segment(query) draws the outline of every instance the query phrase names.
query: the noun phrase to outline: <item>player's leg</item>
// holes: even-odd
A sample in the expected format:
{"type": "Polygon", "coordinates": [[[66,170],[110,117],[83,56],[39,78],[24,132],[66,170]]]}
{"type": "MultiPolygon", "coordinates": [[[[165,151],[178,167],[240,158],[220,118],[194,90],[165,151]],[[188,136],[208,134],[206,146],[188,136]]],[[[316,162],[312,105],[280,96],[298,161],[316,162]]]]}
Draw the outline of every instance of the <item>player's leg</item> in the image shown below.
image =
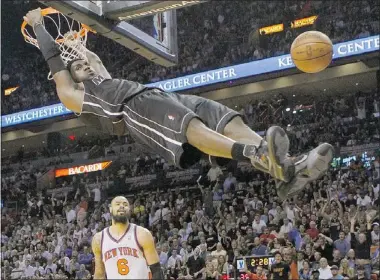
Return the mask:
{"type": "Polygon", "coordinates": [[[248,160],[257,156],[258,150],[256,146],[239,143],[208,128],[200,119],[198,115],[178,101],[176,94],[169,93],[152,90],[142,94],[138,95],[127,103],[124,108],[124,120],[128,129],[134,137],[157,153],[161,155],[169,161],[173,161],[179,166],[186,168],[199,161],[202,152],[218,157],[222,157],[239,160],[248,160]]]}
{"type": "MultiPolygon", "coordinates": [[[[274,177],[283,181],[290,181],[294,174],[293,162],[285,159],[289,149],[289,141],[285,132],[280,127],[273,127],[267,132],[268,143],[245,125],[241,118],[239,113],[221,104],[214,101],[195,96],[178,96],[178,100],[187,107],[193,110],[205,123],[209,127],[208,132],[197,128],[188,130],[187,135],[189,143],[201,149],[204,145],[212,149],[219,149],[221,135],[233,142],[243,144],[255,152],[248,157],[254,167],[264,172],[269,173],[274,177]],[[215,142],[208,137],[212,132],[215,137],[215,142]]],[[[211,150],[207,153],[217,157],[232,158],[225,155],[218,155],[211,150]]]]}
{"type": "MultiPolygon", "coordinates": [[[[294,174],[293,162],[284,160],[289,150],[289,141],[284,131],[278,127],[273,127],[268,130],[267,137],[269,139],[268,143],[262,139],[259,135],[252,131],[249,127],[245,125],[243,121],[240,117],[235,115],[225,127],[223,122],[221,126],[223,132],[219,133],[214,131],[209,128],[205,129],[198,127],[199,124],[189,125],[187,132],[187,138],[190,144],[212,156],[219,157],[237,159],[226,154],[222,154],[223,151],[229,153],[231,146],[233,152],[233,147],[229,143],[239,143],[238,146],[243,144],[247,147],[251,147],[251,150],[256,151],[245,158],[240,158],[240,160],[250,160],[253,166],[257,169],[270,174],[274,177],[283,181],[287,181],[291,180],[294,174]]],[[[205,127],[204,123],[200,123],[201,126],[205,127]]]]}
{"type": "MultiPolygon", "coordinates": [[[[263,140],[257,143],[250,143],[246,138],[245,142],[236,141],[221,134],[207,127],[203,122],[198,119],[192,119],[189,124],[186,133],[188,143],[205,153],[211,156],[222,158],[233,159],[241,161],[251,161],[254,167],[264,172],[269,173],[274,177],[283,181],[288,181],[292,179],[294,174],[293,161],[283,161],[288,151],[288,144],[278,145],[272,145],[274,152],[271,154],[268,149],[269,145],[263,140]]],[[[279,128],[274,127],[270,131],[273,141],[273,143],[280,142],[286,138],[287,140],[286,134],[279,128]]]]}
{"type": "Polygon", "coordinates": [[[234,140],[244,144],[251,144],[261,148],[263,157],[261,158],[269,158],[269,160],[256,160],[252,161],[253,166],[258,169],[270,174],[277,179],[282,175],[285,179],[292,177],[290,183],[279,182],[277,185],[278,194],[283,199],[299,192],[310,182],[323,175],[328,168],[333,156],[333,150],[331,145],[327,144],[322,144],[308,153],[302,155],[296,158],[291,158],[287,156],[289,148],[289,141],[285,132],[280,127],[271,127],[267,132],[265,141],[247,126],[240,117],[238,113],[223,105],[213,101],[194,96],[192,97],[182,97],[184,103],[188,106],[195,104],[194,111],[208,123],[209,127],[217,131],[234,140]],[[264,149],[268,149],[267,153],[264,149]]]}
{"type": "MultiPolygon", "coordinates": [[[[283,181],[288,181],[293,177],[294,169],[291,161],[288,160],[287,155],[289,150],[290,142],[285,131],[281,127],[274,126],[268,129],[266,133],[266,141],[254,131],[248,127],[240,116],[236,116],[225,124],[223,129],[222,134],[236,141],[246,144],[252,144],[262,148],[262,154],[266,155],[270,158],[262,157],[262,160],[253,162],[252,163],[255,168],[267,173],[269,173],[276,178],[283,178],[283,181]]],[[[230,110],[228,107],[226,110],[230,110]]]]}
{"type": "MultiPolygon", "coordinates": [[[[327,171],[333,158],[333,148],[330,144],[324,143],[309,152],[294,158],[287,158],[294,162],[295,175],[291,181],[287,183],[282,181],[276,182],[277,194],[282,200],[295,195],[304,189],[308,183],[319,178],[321,176],[327,171]]],[[[256,144],[260,141],[261,137],[244,124],[243,120],[239,117],[236,117],[229,122],[225,127],[223,134],[234,140],[247,144],[251,143],[256,144]]],[[[269,139],[268,135],[273,134],[269,131],[267,134],[268,145],[275,147],[287,142],[282,139],[277,145],[273,141],[274,137],[269,139]]],[[[255,167],[263,171],[263,164],[254,164],[255,167]]]]}
{"type": "Polygon", "coordinates": [[[209,128],[199,119],[196,118],[191,120],[187,128],[186,132],[186,136],[189,144],[190,144],[206,154],[218,157],[241,160],[248,160],[248,156],[244,156],[244,148],[251,146],[253,148],[256,146],[252,145],[246,145],[233,140],[221,134],[214,131],[209,128]]]}

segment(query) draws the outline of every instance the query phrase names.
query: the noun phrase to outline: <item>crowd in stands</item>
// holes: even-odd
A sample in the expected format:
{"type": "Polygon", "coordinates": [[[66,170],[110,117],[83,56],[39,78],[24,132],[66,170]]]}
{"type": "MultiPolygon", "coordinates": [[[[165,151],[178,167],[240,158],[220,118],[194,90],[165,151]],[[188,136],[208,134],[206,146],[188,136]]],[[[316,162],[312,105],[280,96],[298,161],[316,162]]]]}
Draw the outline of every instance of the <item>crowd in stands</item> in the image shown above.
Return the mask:
{"type": "MultiPolygon", "coordinates": [[[[176,66],[165,68],[154,64],[136,55],[124,47],[102,36],[89,35],[88,48],[98,54],[113,76],[130,79],[143,83],[154,82],[193,73],[288,53],[293,39],[301,32],[311,29],[320,30],[329,36],[334,43],[379,34],[378,16],[379,12],[379,1],[368,0],[366,1],[300,1],[296,2],[286,1],[240,1],[231,5],[229,1],[212,1],[178,10],[179,58],[180,63],[176,66]],[[318,19],[313,26],[292,30],[288,25],[290,21],[312,15],[318,15],[318,19]],[[260,27],[272,25],[281,22],[285,22],[285,32],[259,36],[258,31],[260,27]]],[[[29,9],[37,7],[37,2],[21,2],[21,9],[14,9],[14,1],[6,1],[4,9],[10,11],[4,14],[5,45],[2,51],[8,55],[3,56],[2,71],[2,90],[8,87],[20,86],[16,93],[2,99],[2,114],[7,114],[58,102],[53,82],[46,82],[48,70],[46,63],[38,50],[22,41],[22,36],[15,36],[14,29],[20,19],[29,9]]],[[[134,22],[138,26],[146,26],[146,20],[152,27],[150,18],[134,22]]]]}
{"type": "MultiPolygon", "coordinates": [[[[163,160],[151,155],[130,158],[129,162],[115,162],[112,169],[79,175],[58,178],[55,189],[36,190],[36,181],[47,169],[58,162],[50,162],[45,168],[23,161],[16,170],[2,170],[2,199],[6,206],[2,209],[1,240],[2,279],[67,279],[75,277],[79,279],[90,279],[93,269],[91,246],[92,235],[110,224],[110,215],[107,207],[113,195],[122,194],[129,196],[132,214],[131,222],[149,228],[154,235],[162,266],[168,279],[219,279],[228,275],[232,278],[266,279],[278,268],[290,273],[289,279],[374,279],[379,272],[379,189],[380,150],[369,165],[365,166],[359,156],[349,164],[333,168],[321,179],[312,183],[299,195],[286,201],[278,201],[274,181],[264,174],[244,165],[232,165],[225,168],[210,166],[207,161],[203,161],[192,169],[198,170],[193,179],[181,182],[180,178],[159,184],[155,181],[149,182],[149,174],[164,174],[176,170],[163,160]],[[237,269],[237,261],[252,255],[271,255],[277,262],[271,266],[237,269]],[[146,179],[145,187],[133,187],[133,182],[146,179]],[[127,185],[132,177],[138,179],[127,185]],[[64,191],[55,192],[56,188],[64,191]]],[[[301,152],[331,135],[331,142],[339,146],[353,146],[368,143],[379,143],[378,96],[372,92],[335,97],[333,102],[329,99],[286,110],[291,103],[282,96],[240,109],[248,121],[257,120],[258,127],[274,123],[286,126],[296,151],[301,152]],[[258,118],[263,112],[266,118],[258,118]]],[[[80,145],[72,151],[90,150],[93,145],[101,145],[107,142],[82,140],[80,145]]]]}

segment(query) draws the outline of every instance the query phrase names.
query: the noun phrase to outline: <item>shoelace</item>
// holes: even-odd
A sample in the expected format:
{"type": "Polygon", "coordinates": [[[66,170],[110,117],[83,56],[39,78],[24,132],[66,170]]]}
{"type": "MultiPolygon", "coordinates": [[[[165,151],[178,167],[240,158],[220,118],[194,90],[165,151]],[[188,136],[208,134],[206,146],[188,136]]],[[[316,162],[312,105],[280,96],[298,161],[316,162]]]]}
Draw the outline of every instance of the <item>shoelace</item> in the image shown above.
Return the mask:
{"type": "Polygon", "coordinates": [[[266,155],[267,151],[267,147],[262,140],[259,146],[260,147],[255,147],[254,154],[253,158],[254,160],[253,166],[257,169],[262,171],[266,173],[268,173],[269,172],[272,176],[273,170],[272,164],[270,160],[266,155]]]}

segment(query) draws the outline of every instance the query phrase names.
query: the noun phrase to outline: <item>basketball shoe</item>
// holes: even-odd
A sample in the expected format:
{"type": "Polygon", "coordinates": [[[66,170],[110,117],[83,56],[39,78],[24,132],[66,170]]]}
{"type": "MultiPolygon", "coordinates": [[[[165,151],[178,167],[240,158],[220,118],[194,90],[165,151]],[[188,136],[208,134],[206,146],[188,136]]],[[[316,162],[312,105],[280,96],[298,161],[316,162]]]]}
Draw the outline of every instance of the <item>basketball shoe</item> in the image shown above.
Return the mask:
{"type": "Polygon", "coordinates": [[[289,151],[290,142],[288,137],[285,131],[280,127],[276,126],[272,126],[267,130],[266,137],[266,141],[262,140],[259,147],[251,146],[245,146],[250,148],[254,150],[250,150],[244,151],[244,154],[250,159],[252,164],[254,168],[269,174],[273,177],[284,182],[288,182],[292,180],[294,176],[295,172],[295,166],[293,161],[287,156],[289,151]]]}
{"type": "Polygon", "coordinates": [[[326,173],[329,168],[333,158],[334,150],[333,146],[327,143],[324,143],[307,153],[293,159],[295,171],[295,175],[290,182],[285,182],[276,180],[276,184],[277,194],[281,200],[286,200],[284,199],[290,198],[296,195],[304,189],[308,183],[318,179],[326,173]]]}

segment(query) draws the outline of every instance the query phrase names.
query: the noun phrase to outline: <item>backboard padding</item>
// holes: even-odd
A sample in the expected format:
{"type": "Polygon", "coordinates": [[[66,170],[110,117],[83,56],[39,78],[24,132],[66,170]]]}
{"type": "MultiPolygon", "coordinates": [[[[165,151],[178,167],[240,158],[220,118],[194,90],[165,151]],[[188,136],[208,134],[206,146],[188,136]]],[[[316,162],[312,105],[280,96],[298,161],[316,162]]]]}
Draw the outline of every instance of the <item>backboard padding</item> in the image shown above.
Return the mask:
{"type": "Polygon", "coordinates": [[[101,1],[39,1],[80,22],[85,24],[96,30],[98,34],[109,38],[152,61],[163,66],[174,66],[178,61],[177,30],[176,9],[201,3],[201,1],[101,1]],[[158,40],[129,23],[125,21],[120,21],[120,18],[135,19],[140,17],[153,15],[159,12],[163,12],[166,21],[163,28],[166,28],[165,36],[165,40],[158,40]]]}

